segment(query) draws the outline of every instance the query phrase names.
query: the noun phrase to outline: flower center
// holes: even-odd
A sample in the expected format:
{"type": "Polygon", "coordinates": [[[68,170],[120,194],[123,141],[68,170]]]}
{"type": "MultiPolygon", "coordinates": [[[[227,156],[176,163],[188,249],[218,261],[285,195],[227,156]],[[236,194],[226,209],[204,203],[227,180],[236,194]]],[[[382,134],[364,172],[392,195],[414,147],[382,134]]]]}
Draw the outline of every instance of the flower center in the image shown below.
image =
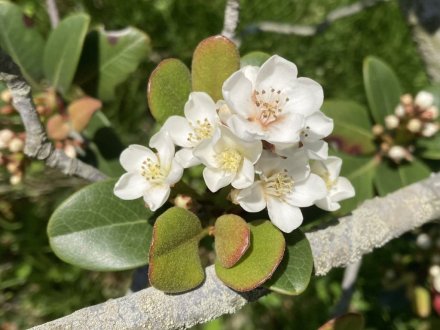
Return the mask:
{"type": "Polygon", "coordinates": [[[287,170],[283,170],[285,171],[275,173],[269,177],[263,179],[265,182],[265,186],[267,193],[280,199],[284,199],[287,194],[291,193],[294,186],[294,181],[291,176],[287,175],[287,170]]]}
{"type": "Polygon", "coordinates": [[[267,93],[264,89],[260,91],[256,90],[254,91],[253,98],[255,104],[258,109],[259,113],[257,116],[257,118],[264,127],[272,122],[277,120],[278,116],[282,113],[283,109],[282,107],[289,101],[289,98],[283,98],[281,94],[281,90],[276,90],[272,88],[267,93]]]}
{"type": "Polygon", "coordinates": [[[231,148],[227,148],[216,156],[217,161],[219,162],[220,168],[226,171],[231,172],[237,172],[238,169],[241,164],[243,156],[236,150],[231,148]]]}
{"type": "Polygon", "coordinates": [[[152,183],[157,183],[161,182],[165,179],[166,175],[166,174],[163,168],[161,168],[160,164],[152,161],[149,157],[142,163],[141,168],[141,175],[148,181],[152,183]]]}
{"type": "Polygon", "coordinates": [[[205,118],[202,123],[202,121],[201,120],[197,120],[195,124],[190,122],[190,126],[194,130],[188,134],[187,140],[194,143],[200,142],[202,140],[207,139],[212,137],[213,131],[213,125],[209,122],[207,118],[205,118]]]}

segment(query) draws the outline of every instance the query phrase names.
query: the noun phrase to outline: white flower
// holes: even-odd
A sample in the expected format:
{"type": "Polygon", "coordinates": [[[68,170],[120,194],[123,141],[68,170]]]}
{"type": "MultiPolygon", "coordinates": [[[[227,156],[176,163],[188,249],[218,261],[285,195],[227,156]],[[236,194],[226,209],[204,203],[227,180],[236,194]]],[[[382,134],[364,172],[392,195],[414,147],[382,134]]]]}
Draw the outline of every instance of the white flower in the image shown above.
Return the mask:
{"type": "Polygon", "coordinates": [[[400,122],[398,117],[394,115],[387,115],[384,120],[385,120],[385,125],[389,130],[394,129],[398,127],[399,123],[400,122]]]}
{"type": "Polygon", "coordinates": [[[320,109],[323,99],[323,91],[321,86],[316,82],[308,78],[297,78],[297,70],[296,65],[276,55],[268,59],[261,67],[247,66],[231,75],[223,84],[223,96],[231,112],[225,122],[238,137],[251,142],[256,139],[281,144],[286,143],[290,144],[299,142],[301,130],[304,128],[305,118],[309,116],[320,109]]]}
{"type": "Polygon", "coordinates": [[[272,222],[282,231],[288,233],[299,227],[301,225],[303,218],[300,207],[307,207],[312,205],[316,200],[324,197],[327,193],[326,186],[319,176],[310,173],[310,169],[308,165],[308,158],[303,150],[297,150],[294,157],[285,159],[267,151],[263,151],[262,155],[256,166],[259,173],[260,180],[256,181],[248,188],[234,192],[234,202],[238,203],[245,210],[249,212],[258,212],[263,210],[267,206],[269,217],[272,222]]]}
{"type": "Polygon", "coordinates": [[[261,141],[247,142],[242,140],[237,137],[227,128],[223,126],[220,127],[221,135],[214,138],[209,142],[200,144],[194,151],[195,156],[206,166],[203,172],[203,176],[207,186],[213,193],[231,183],[234,188],[240,189],[250,186],[254,180],[254,165],[261,155],[262,149],[262,145],[261,141]]]}
{"type": "Polygon", "coordinates": [[[329,211],[334,211],[339,209],[340,207],[339,201],[353,197],[355,193],[353,186],[345,177],[339,177],[340,170],[342,165],[342,161],[339,157],[329,156],[327,160],[321,161],[316,161],[312,162],[311,167],[312,172],[320,176],[325,183],[327,193],[325,197],[316,201],[315,205],[322,209],[329,211]]]}
{"type": "Polygon", "coordinates": [[[434,99],[433,95],[430,93],[426,91],[421,91],[416,95],[414,103],[418,106],[423,109],[425,109],[433,105],[434,99]]]}
{"type": "Polygon", "coordinates": [[[121,153],[120,158],[121,166],[128,172],[121,176],[114,188],[114,194],[118,197],[125,200],[133,200],[142,197],[147,205],[153,212],[164,204],[168,198],[170,193],[170,186],[174,185],[182,177],[183,169],[174,158],[174,144],[166,131],[161,130],[150,139],[150,147],[154,148],[158,151],[155,153],[150,149],[140,145],[131,145],[121,153]]]}
{"type": "Polygon", "coordinates": [[[179,116],[172,116],[168,118],[163,127],[168,133],[175,144],[183,148],[176,153],[176,160],[185,168],[200,164],[200,162],[193,154],[193,148],[197,147],[203,141],[211,139],[216,133],[219,134],[218,128],[219,120],[216,110],[217,106],[208,94],[201,92],[192,92],[188,100],[185,105],[184,110],[185,117],[179,116]]]}

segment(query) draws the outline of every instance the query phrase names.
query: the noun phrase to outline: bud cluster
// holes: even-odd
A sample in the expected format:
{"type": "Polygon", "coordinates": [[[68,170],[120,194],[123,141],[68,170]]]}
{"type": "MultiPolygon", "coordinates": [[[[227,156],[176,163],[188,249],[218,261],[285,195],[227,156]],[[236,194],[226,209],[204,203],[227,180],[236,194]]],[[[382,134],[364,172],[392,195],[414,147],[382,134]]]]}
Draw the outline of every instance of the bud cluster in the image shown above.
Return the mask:
{"type": "Polygon", "coordinates": [[[415,99],[409,94],[405,94],[401,96],[400,102],[395,109],[393,114],[389,115],[384,118],[385,125],[375,124],[371,130],[376,137],[380,145],[380,153],[398,164],[404,161],[412,162],[415,149],[414,141],[419,138],[432,138],[439,130],[439,124],[437,120],[439,116],[439,110],[434,104],[434,97],[430,92],[422,91],[416,95],[415,99]]]}

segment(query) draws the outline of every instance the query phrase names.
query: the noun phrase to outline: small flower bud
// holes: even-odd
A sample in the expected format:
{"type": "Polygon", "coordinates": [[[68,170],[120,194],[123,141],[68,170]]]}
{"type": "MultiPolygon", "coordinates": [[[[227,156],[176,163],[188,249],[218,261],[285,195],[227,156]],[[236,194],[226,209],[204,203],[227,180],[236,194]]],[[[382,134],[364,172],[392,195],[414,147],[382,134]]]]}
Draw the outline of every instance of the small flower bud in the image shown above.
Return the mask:
{"type": "Polygon", "coordinates": [[[191,197],[187,195],[178,194],[175,198],[174,201],[175,206],[180,207],[186,209],[190,209],[192,206],[192,202],[193,202],[191,197]]]}
{"type": "Polygon", "coordinates": [[[432,244],[431,239],[429,235],[425,233],[422,233],[418,235],[416,241],[417,246],[425,250],[430,248],[432,244]]]}
{"type": "Polygon", "coordinates": [[[0,99],[5,103],[10,103],[12,100],[12,95],[9,89],[5,89],[7,90],[2,91],[0,95],[0,99]]]}
{"type": "Polygon", "coordinates": [[[19,173],[12,175],[10,178],[10,184],[13,185],[17,185],[21,183],[22,181],[22,174],[20,173],[19,173]]]}
{"type": "Polygon", "coordinates": [[[439,116],[439,111],[437,107],[435,106],[431,106],[428,108],[423,112],[421,117],[424,119],[430,120],[434,120],[438,118],[439,116]]]}
{"type": "Polygon", "coordinates": [[[382,152],[387,153],[389,151],[390,147],[389,143],[385,142],[383,142],[382,144],[381,142],[380,148],[382,152]]]}
{"type": "Polygon", "coordinates": [[[68,145],[65,145],[63,149],[64,149],[65,154],[70,158],[76,158],[77,154],[76,150],[74,146],[70,144],[66,144],[68,145]]]}
{"type": "Polygon", "coordinates": [[[18,172],[19,172],[19,166],[20,166],[19,162],[12,161],[7,163],[6,168],[9,173],[14,174],[18,172]]]}
{"type": "Polygon", "coordinates": [[[220,119],[224,124],[227,120],[232,114],[232,113],[230,109],[225,102],[223,102],[219,101],[218,103],[217,101],[218,111],[218,115],[220,119]]]}
{"type": "Polygon", "coordinates": [[[425,137],[431,137],[437,133],[439,129],[439,127],[437,123],[426,123],[423,128],[421,134],[425,137]]]}
{"type": "Polygon", "coordinates": [[[15,138],[11,139],[8,145],[9,151],[13,153],[19,152],[23,150],[24,146],[24,144],[23,140],[17,137],[13,137],[15,138]]]}
{"type": "Polygon", "coordinates": [[[432,94],[428,92],[424,91],[420,91],[416,96],[415,100],[415,104],[420,107],[420,108],[425,109],[429,107],[433,104],[434,98],[432,94]]]}
{"type": "Polygon", "coordinates": [[[384,130],[384,127],[382,125],[378,124],[377,124],[372,127],[372,131],[375,136],[379,136],[379,135],[383,134],[384,130]]]}
{"type": "Polygon", "coordinates": [[[394,129],[398,127],[399,123],[399,118],[394,115],[389,115],[385,117],[385,126],[389,129],[394,129]]]}
{"type": "Polygon", "coordinates": [[[411,94],[405,94],[400,97],[400,101],[402,105],[412,105],[413,102],[413,98],[411,94]]]}
{"type": "Polygon", "coordinates": [[[434,290],[438,293],[440,293],[440,276],[435,276],[437,277],[433,277],[432,282],[434,290]]]}
{"type": "Polygon", "coordinates": [[[440,276],[440,266],[438,265],[432,265],[429,269],[429,273],[431,277],[435,277],[440,276]]]}
{"type": "Polygon", "coordinates": [[[405,113],[405,108],[401,105],[400,104],[395,108],[395,112],[394,110],[396,116],[400,118],[404,117],[406,112],[405,113]]]}
{"type": "Polygon", "coordinates": [[[407,157],[407,153],[406,149],[401,146],[396,145],[396,146],[391,147],[388,152],[388,156],[392,159],[397,162],[399,162],[407,157]]]}
{"type": "Polygon", "coordinates": [[[413,133],[418,133],[420,132],[422,128],[422,124],[421,120],[417,119],[418,118],[413,118],[408,122],[407,127],[408,130],[413,133]]]}
{"type": "Polygon", "coordinates": [[[14,137],[14,133],[9,129],[3,129],[1,130],[0,131],[0,149],[2,149],[6,148],[13,137],[14,137]]]}

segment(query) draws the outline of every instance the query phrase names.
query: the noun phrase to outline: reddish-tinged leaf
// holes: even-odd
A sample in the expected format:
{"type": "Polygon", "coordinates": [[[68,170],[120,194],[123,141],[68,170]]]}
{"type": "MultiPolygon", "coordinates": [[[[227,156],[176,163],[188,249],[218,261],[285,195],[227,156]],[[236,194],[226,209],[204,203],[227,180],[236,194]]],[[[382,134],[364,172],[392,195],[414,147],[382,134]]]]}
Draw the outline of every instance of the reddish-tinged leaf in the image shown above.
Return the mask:
{"type": "Polygon", "coordinates": [[[364,327],[364,319],[362,315],[357,313],[348,313],[330,320],[320,327],[318,330],[362,330],[364,327]]]}
{"type": "Polygon", "coordinates": [[[75,131],[80,132],[87,126],[92,117],[94,113],[102,107],[102,103],[100,100],[89,97],[86,96],[73,102],[69,105],[68,110],[72,127],[75,131]]]}
{"type": "Polygon", "coordinates": [[[47,123],[47,133],[49,137],[50,138],[54,140],[61,140],[66,139],[70,131],[70,129],[69,125],[67,121],[64,117],[59,114],[56,114],[49,119],[47,123]]]}

